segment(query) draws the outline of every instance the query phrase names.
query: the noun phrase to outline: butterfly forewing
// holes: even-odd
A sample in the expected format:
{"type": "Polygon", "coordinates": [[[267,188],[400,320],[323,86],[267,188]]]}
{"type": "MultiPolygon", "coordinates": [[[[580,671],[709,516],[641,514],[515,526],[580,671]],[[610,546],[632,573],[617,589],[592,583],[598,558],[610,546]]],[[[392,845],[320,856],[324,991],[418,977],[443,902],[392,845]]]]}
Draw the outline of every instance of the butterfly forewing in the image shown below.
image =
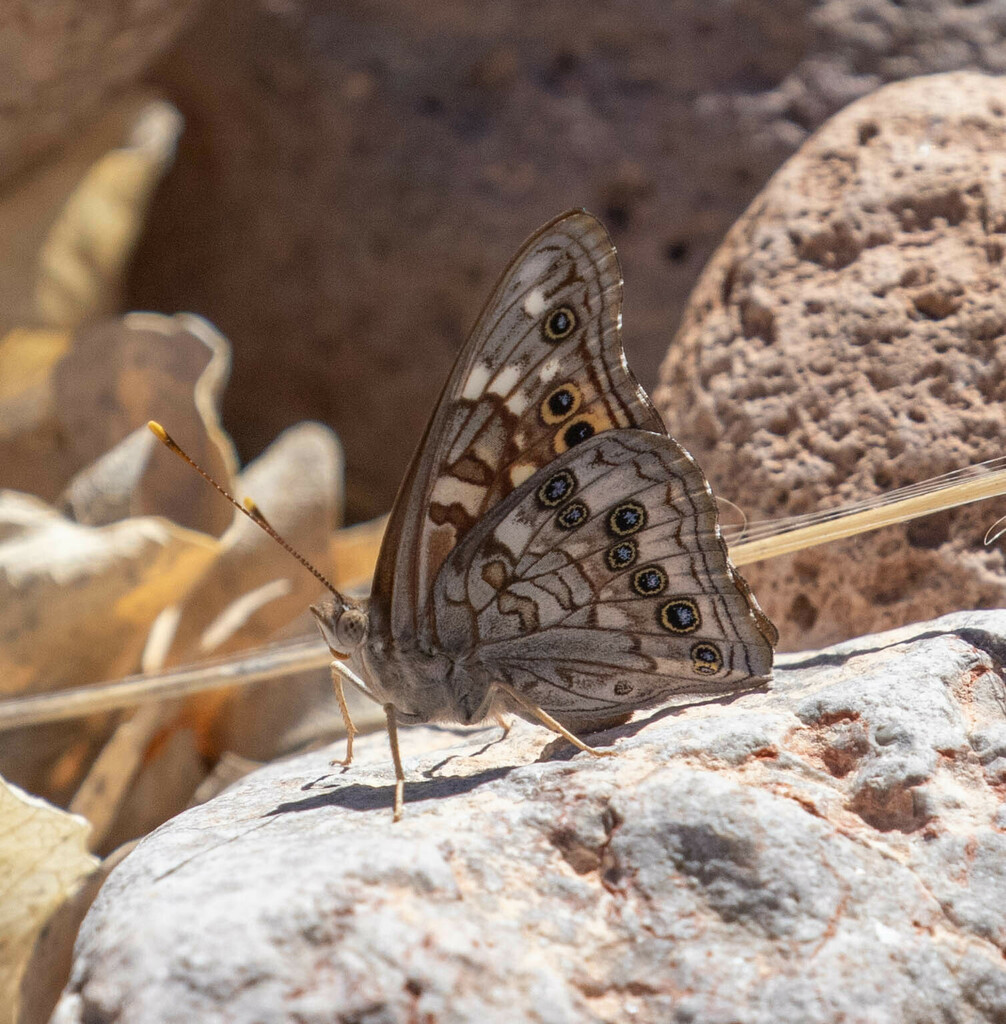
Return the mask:
{"type": "Polygon", "coordinates": [[[679,697],[728,693],[760,685],[770,675],[776,633],[729,562],[718,528],[716,504],[700,470],[688,454],[669,436],[617,429],[585,441],[555,459],[516,490],[471,531],[443,565],[434,588],[437,642],[455,658],[475,658],[495,678],[512,686],[568,726],[581,728],[623,718],[630,711],[679,697]]]}
{"type": "Polygon", "coordinates": [[[614,248],[601,223],[582,211],[560,216],[533,236],[512,261],[483,311],[452,372],[398,496],[376,569],[370,615],[400,641],[415,638],[434,643],[428,597],[441,566],[465,536],[513,491],[558,457],[605,431],[628,428],[664,433],[662,422],[625,363],[620,340],[621,276],[614,248]]]}

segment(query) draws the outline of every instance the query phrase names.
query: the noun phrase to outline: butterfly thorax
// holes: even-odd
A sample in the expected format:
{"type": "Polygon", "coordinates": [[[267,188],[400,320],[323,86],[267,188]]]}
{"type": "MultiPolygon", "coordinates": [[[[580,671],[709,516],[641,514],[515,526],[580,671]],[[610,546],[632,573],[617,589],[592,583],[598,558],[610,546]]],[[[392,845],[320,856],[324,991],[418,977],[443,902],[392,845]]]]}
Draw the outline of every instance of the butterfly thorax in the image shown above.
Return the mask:
{"type": "Polygon", "coordinates": [[[481,721],[489,712],[489,681],[483,668],[471,659],[455,660],[444,653],[425,651],[414,645],[405,646],[376,642],[364,645],[355,661],[375,696],[394,704],[401,721],[408,723],[434,722],[472,724],[481,721]]]}
{"type": "Polygon", "coordinates": [[[429,644],[409,635],[390,637],[379,610],[358,601],[338,595],[311,608],[327,643],[335,658],[346,662],[365,683],[371,696],[381,703],[393,703],[402,722],[457,722],[468,724],[482,720],[489,712],[489,677],[478,661],[467,655],[456,657],[444,651],[433,650],[429,644]]]}

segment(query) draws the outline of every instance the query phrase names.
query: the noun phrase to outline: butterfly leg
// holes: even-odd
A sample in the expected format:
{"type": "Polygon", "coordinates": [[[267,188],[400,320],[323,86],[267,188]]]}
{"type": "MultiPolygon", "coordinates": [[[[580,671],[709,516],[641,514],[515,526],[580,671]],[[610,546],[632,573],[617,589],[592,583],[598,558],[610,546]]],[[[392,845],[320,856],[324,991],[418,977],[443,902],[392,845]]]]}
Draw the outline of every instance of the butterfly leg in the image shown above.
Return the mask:
{"type": "Polygon", "coordinates": [[[386,703],[384,707],[387,723],[387,727],[396,780],[395,785],[393,821],[401,820],[404,802],[404,783],[405,779],[400,756],[395,709],[393,703],[386,703]]]}
{"type": "Polygon", "coordinates": [[[348,766],[352,763],[353,751],[353,740],[358,731],[352,721],[345,697],[341,673],[338,670],[336,662],[332,662],[331,669],[334,690],[344,722],[347,736],[346,755],[342,761],[334,760],[329,763],[333,766],[338,765],[348,766]]]}
{"type": "Polygon", "coordinates": [[[609,756],[614,756],[617,752],[613,750],[600,750],[587,745],[541,708],[521,696],[509,686],[499,683],[495,683],[496,688],[507,694],[517,704],[540,720],[546,727],[562,736],[579,749],[598,757],[609,756]]]}
{"type": "Polygon", "coordinates": [[[512,727],[512,722],[507,720],[502,713],[497,713],[494,717],[496,723],[503,731],[499,741],[505,740],[507,738],[512,727]]]}

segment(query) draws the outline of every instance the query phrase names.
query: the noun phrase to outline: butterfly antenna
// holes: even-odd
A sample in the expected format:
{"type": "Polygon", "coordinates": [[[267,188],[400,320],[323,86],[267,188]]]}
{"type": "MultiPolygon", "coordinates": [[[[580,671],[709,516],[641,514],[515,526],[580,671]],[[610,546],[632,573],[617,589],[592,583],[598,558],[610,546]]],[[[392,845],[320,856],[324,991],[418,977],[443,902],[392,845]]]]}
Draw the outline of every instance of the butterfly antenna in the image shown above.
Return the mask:
{"type": "Polygon", "coordinates": [[[257,525],[316,577],[329,591],[341,598],[341,594],[329,580],[303,556],[278,534],[252,499],[246,497],[243,504],[239,502],[177,444],[160,423],[150,420],[147,425],[153,434],[171,451],[194,469],[232,505],[240,512],[257,525]]]}

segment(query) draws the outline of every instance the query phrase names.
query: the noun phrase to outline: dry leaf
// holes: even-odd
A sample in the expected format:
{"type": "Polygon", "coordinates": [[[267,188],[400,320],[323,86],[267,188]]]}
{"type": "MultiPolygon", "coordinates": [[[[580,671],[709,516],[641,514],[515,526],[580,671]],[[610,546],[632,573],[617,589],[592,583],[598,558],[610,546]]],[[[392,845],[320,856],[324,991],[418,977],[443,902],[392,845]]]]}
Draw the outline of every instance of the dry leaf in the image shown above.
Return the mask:
{"type": "Polygon", "coordinates": [[[48,325],[71,328],[111,313],[118,307],[121,276],[143,224],[151,194],[173,160],[176,143],[182,128],[182,116],[168,103],[157,101],[144,105],[136,115],[124,145],[102,156],[88,171],[66,201],[41,248],[35,292],[36,320],[48,325]]]}
{"type": "MultiPolygon", "coordinates": [[[[176,600],[198,580],[215,556],[219,541],[156,518],[134,518],[96,529],[71,522],[29,495],[0,491],[0,637],[0,694],[20,695],[110,678],[130,672],[137,664],[151,623],[162,607],[176,600]]],[[[80,756],[86,759],[90,733],[79,724],[75,735],[59,725],[43,730],[19,730],[5,737],[0,752],[0,771],[35,792],[48,793],[57,752],[66,749],[70,734],[86,745],[80,756]]],[[[71,786],[75,775],[71,770],[66,781],[71,786]]]]}
{"type": "Polygon", "coordinates": [[[151,417],[165,421],[197,461],[227,486],[236,470],[236,455],[219,422],[218,403],[230,366],[229,344],[205,320],[188,315],[136,314],[84,328],[69,337],[48,332],[14,331],[0,341],[0,486],[32,493],[52,503],[59,501],[79,521],[99,526],[124,508],[131,514],[165,514],[181,525],[219,536],[231,521],[230,511],[200,478],[159,445],[150,446],[137,432],[151,417]]]}
{"type": "Polygon", "coordinates": [[[83,819],[56,809],[42,800],[24,793],[0,779],[0,1024],[13,1024],[17,1020],[22,973],[40,934],[60,908],[98,866],[98,860],[86,852],[88,825],[83,819]]]}
{"type": "MultiPolygon", "coordinates": [[[[233,523],[221,538],[219,557],[184,600],[166,664],[172,665],[261,645],[298,616],[323,592],[323,586],[257,525],[235,511],[233,523]]],[[[285,431],[265,452],[242,472],[236,484],[237,495],[252,497],[273,528],[322,572],[328,572],[329,541],[342,517],[342,451],[334,432],[322,425],[305,423],[285,431]]]]}
{"type": "MultiPolygon", "coordinates": [[[[40,163],[11,181],[0,196],[0,335],[16,327],[42,328],[55,326],[38,307],[39,272],[51,282],[54,276],[41,265],[43,250],[48,252],[44,262],[61,261],[60,248],[76,254],[80,279],[88,283],[77,294],[76,317],[94,315],[96,310],[113,310],[119,286],[117,270],[128,257],[133,242],[128,231],[121,230],[124,223],[140,223],[145,215],[150,188],[162,175],[173,147],[168,115],[160,117],[160,137],[152,129],[151,104],[163,111],[163,105],[147,91],[137,90],[108,105],[103,115],[75,141],[61,148],[49,163],[40,163]],[[95,210],[94,204],[80,202],[89,196],[97,198],[103,190],[118,207],[115,230],[106,231],[101,221],[75,214],[72,208],[95,210]],[[138,176],[133,168],[123,173],[112,167],[95,177],[93,173],[108,154],[122,153],[125,145],[126,158],[146,160],[146,170],[138,176]],[[94,269],[85,268],[88,258],[96,260],[94,269]]],[[[75,327],[81,320],[68,321],[74,306],[64,303],[58,325],[75,327]]]]}

